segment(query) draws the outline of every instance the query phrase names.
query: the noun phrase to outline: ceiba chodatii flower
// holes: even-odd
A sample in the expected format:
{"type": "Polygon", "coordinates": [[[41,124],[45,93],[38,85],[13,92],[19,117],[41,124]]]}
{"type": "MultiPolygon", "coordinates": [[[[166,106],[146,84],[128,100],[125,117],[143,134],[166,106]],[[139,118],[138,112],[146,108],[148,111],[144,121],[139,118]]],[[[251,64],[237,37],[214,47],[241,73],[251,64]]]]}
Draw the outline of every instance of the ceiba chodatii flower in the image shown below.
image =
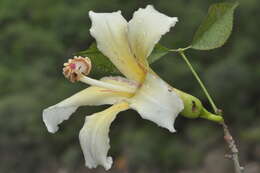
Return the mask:
{"type": "Polygon", "coordinates": [[[105,77],[99,80],[92,79],[86,76],[89,72],[91,68],[91,63],[88,58],[76,57],[63,65],[65,65],[63,73],[71,82],[80,81],[89,84],[91,86],[55,105],[48,108],[43,111],[43,120],[46,125],[49,132],[54,133],[58,130],[58,125],[69,118],[76,110],[79,106],[111,104],[111,107],[101,112],[96,113],[86,117],[84,125],[80,132],[79,137],[80,142],[84,155],[86,167],[94,168],[101,164],[107,170],[111,168],[112,162],[112,158],[107,156],[109,148],[109,128],[119,112],[132,108],[140,114],[142,118],[152,121],[158,125],[169,130],[171,132],[175,132],[174,125],[175,118],[184,109],[184,104],[175,89],[170,86],[160,78],[150,69],[147,58],[151,53],[156,43],[160,40],[161,36],[168,32],[178,21],[176,17],[169,17],[157,11],[149,4],[145,9],[141,8],[135,12],[132,19],[128,22],[123,18],[120,11],[109,13],[97,13],[90,11],[89,15],[92,22],[92,26],[90,30],[91,35],[96,39],[98,49],[112,61],[112,62],[126,78],[122,77],[105,77]]]}

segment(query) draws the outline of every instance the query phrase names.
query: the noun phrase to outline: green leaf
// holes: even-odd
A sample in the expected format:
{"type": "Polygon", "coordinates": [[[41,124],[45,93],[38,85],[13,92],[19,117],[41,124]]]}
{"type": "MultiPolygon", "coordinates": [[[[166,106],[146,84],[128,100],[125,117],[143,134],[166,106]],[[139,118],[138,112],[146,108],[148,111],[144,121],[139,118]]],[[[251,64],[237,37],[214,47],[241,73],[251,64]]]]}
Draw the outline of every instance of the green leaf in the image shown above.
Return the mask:
{"type": "MultiPolygon", "coordinates": [[[[99,51],[95,42],[91,44],[91,45],[87,50],[76,53],[77,56],[89,57],[91,59],[92,63],[93,71],[94,73],[111,74],[111,75],[120,74],[120,73],[118,70],[112,63],[109,59],[109,58],[104,55],[99,51]]],[[[153,63],[169,52],[169,48],[167,48],[159,44],[157,44],[154,48],[151,54],[148,58],[149,65],[153,63]]]]}
{"type": "Polygon", "coordinates": [[[148,58],[149,65],[150,64],[151,64],[158,60],[168,53],[170,49],[163,46],[159,44],[156,44],[151,54],[148,58]]]}
{"type": "Polygon", "coordinates": [[[108,58],[99,51],[95,42],[91,44],[91,45],[87,50],[76,53],[77,56],[81,56],[90,58],[92,63],[92,67],[93,71],[92,71],[93,73],[110,74],[120,74],[120,72],[118,70],[108,58]]]}
{"type": "Polygon", "coordinates": [[[193,49],[204,50],[208,50],[220,47],[226,42],[230,35],[232,31],[233,25],[233,17],[234,11],[238,5],[238,3],[236,2],[224,2],[226,3],[221,3],[213,4],[209,9],[207,17],[204,20],[196,32],[192,42],[192,47],[193,49]]]}

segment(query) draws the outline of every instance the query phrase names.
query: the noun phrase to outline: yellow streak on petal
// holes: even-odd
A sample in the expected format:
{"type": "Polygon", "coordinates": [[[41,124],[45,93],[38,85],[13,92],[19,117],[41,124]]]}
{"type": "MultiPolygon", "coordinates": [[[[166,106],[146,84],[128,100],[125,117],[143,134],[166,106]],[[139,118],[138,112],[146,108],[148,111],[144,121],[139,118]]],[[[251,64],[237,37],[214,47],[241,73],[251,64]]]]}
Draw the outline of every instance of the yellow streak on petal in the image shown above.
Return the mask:
{"type": "Polygon", "coordinates": [[[112,106],[106,110],[107,112],[105,113],[109,114],[113,114],[116,113],[129,109],[129,104],[126,102],[123,102],[116,104],[112,106]]]}
{"type": "Polygon", "coordinates": [[[92,22],[92,26],[90,30],[91,35],[95,38],[97,42],[97,46],[100,51],[109,58],[112,63],[117,67],[120,72],[124,74],[128,78],[134,80],[138,82],[142,82],[145,77],[145,72],[141,66],[140,67],[131,51],[128,42],[127,34],[128,30],[128,24],[126,20],[122,16],[120,11],[111,13],[97,13],[90,11],[89,15],[92,22]]]}
{"type": "Polygon", "coordinates": [[[145,68],[143,67],[148,67],[146,66],[148,65],[143,62],[139,62],[138,59],[135,58],[131,56],[131,57],[126,55],[119,59],[113,58],[115,59],[110,58],[111,61],[116,65],[119,70],[120,71],[129,78],[138,82],[143,82],[145,78],[146,72],[145,68]]]}
{"type": "Polygon", "coordinates": [[[134,93],[123,92],[110,90],[104,89],[98,90],[101,92],[105,92],[114,93],[116,95],[129,98],[135,95],[134,94],[134,93]]]}

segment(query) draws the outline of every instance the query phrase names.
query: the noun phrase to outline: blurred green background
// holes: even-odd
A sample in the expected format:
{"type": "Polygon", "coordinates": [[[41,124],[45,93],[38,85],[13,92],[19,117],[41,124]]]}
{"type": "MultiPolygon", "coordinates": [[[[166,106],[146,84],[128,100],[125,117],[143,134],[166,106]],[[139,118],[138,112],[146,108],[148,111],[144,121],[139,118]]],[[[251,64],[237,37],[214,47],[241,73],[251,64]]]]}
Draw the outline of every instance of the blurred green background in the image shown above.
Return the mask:
{"type": "MultiPolygon", "coordinates": [[[[67,121],[63,123],[59,132],[55,134],[49,134],[43,123],[41,115],[43,109],[60,101],[87,86],[79,83],[73,84],[65,79],[62,74],[62,64],[76,52],[87,48],[93,41],[89,33],[90,23],[87,11],[109,12],[121,9],[125,17],[129,20],[135,10],[148,4],[152,4],[160,11],[170,16],[179,16],[179,23],[160,41],[163,45],[173,48],[185,47],[189,44],[196,29],[205,15],[210,4],[221,1],[211,0],[162,0],[158,1],[134,0],[27,0],[0,0],[0,119],[0,173],[101,173],[105,171],[101,168],[90,170],[84,167],[84,160],[78,139],[78,134],[84,122],[85,116],[103,109],[107,106],[81,108],[67,121]]],[[[247,173],[260,173],[260,119],[259,115],[260,107],[259,97],[260,77],[260,51],[259,47],[260,33],[259,10],[260,0],[241,0],[240,5],[235,14],[235,21],[234,32],[224,47],[216,50],[202,52],[198,51],[188,51],[188,55],[208,87],[218,106],[223,109],[225,118],[238,144],[242,164],[246,165],[247,173]]],[[[178,132],[172,134],[147,120],[142,120],[136,112],[130,110],[121,114],[113,124],[110,133],[112,146],[110,153],[114,159],[113,168],[108,172],[158,173],[232,173],[232,162],[224,158],[227,148],[223,140],[222,128],[216,124],[202,119],[191,120],[178,116],[175,126],[178,132]]],[[[164,79],[174,86],[192,94],[202,99],[207,108],[211,109],[200,88],[187,67],[177,54],[169,54],[151,66],[164,79]]]]}

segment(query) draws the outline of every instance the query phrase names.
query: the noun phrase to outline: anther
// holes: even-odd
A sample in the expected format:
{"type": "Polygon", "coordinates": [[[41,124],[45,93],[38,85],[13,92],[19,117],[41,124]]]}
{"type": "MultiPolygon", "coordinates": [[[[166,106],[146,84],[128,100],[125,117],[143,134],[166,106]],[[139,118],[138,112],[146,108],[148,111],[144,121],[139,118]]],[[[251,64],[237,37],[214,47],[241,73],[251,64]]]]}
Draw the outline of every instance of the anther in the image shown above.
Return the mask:
{"type": "Polygon", "coordinates": [[[90,73],[92,65],[91,64],[91,60],[87,57],[84,58],[80,56],[74,56],[74,58],[73,59],[69,59],[67,63],[64,63],[63,73],[64,75],[69,81],[74,82],[79,81],[82,75],[88,75],[90,73]]]}

